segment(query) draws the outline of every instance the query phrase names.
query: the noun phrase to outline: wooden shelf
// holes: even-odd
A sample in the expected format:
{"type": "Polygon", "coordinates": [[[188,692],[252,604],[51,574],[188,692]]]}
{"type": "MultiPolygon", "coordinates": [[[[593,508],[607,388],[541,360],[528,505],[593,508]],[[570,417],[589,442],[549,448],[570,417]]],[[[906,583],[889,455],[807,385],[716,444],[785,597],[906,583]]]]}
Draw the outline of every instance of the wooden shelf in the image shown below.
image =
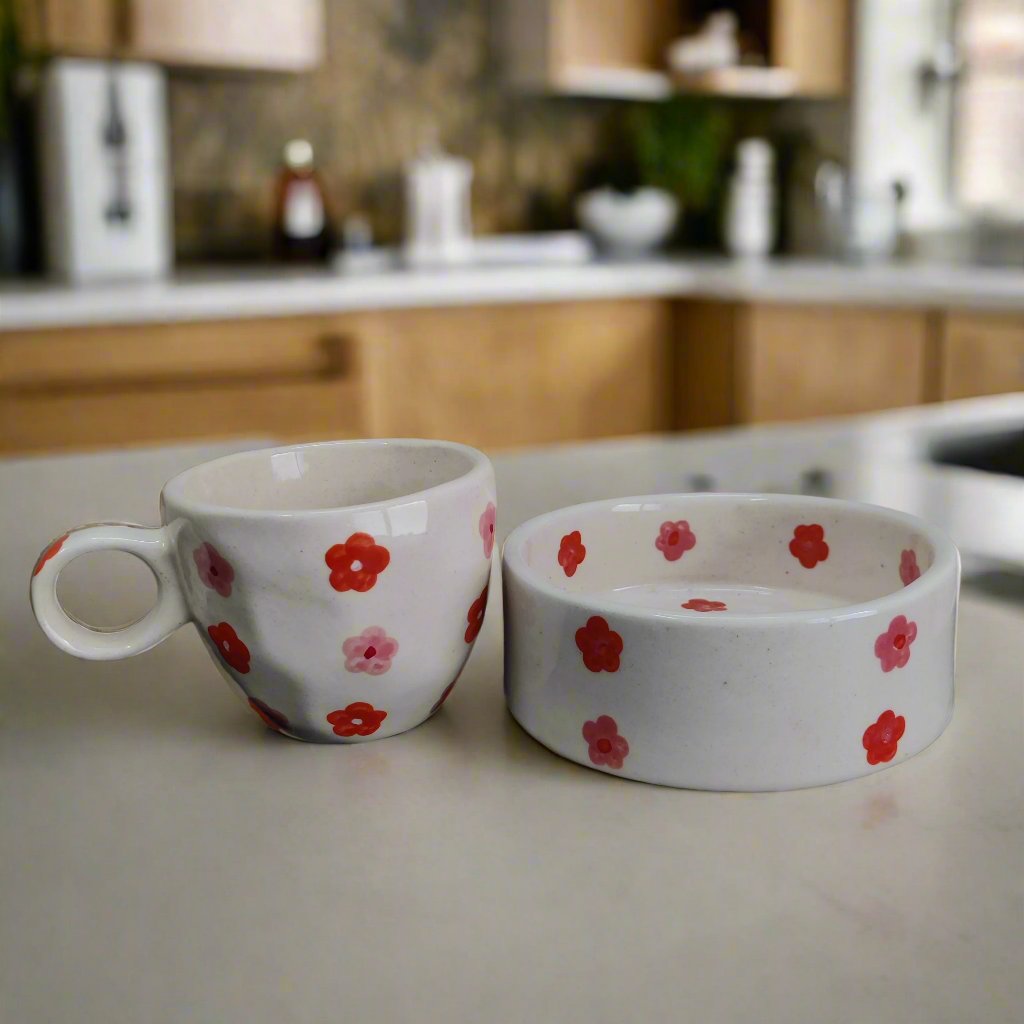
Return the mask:
{"type": "Polygon", "coordinates": [[[550,91],[569,96],[655,101],[664,100],[679,94],[694,94],[725,97],[765,99],[799,96],[797,76],[786,68],[742,67],[726,68],[694,76],[673,76],[667,73],[643,68],[598,66],[592,67],[576,66],[562,69],[550,91]]]}
{"type": "Polygon", "coordinates": [[[677,91],[668,73],[642,68],[621,68],[605,66],[585,67],[562,68],[554,85],[554,91],[565,95],[632,100],[665,100],[677,91]]]}

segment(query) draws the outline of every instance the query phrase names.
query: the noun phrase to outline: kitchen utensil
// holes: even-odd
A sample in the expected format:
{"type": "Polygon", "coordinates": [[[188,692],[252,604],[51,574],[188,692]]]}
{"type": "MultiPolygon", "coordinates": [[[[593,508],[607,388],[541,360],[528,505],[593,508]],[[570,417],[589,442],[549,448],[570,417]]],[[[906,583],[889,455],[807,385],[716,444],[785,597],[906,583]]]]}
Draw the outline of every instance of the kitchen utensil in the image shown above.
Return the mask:
{"type": "Polygon", "coordinates": [[[43,179],[47,261],[51,271],[75,281],[115,278],[149,278],[167,273],[172,263],[171,210],[168,174],[165,73],[155,65],[60,58],[48,63],[44,71],[41,114],[43,179]]]}
{"type": "Polygon", "coordinates": [[[161,492],[162,526],[154,529],[116,523],[82,527],[53,542],[42,554],[32,575],[31,598],[37,620],[53,643],[70,654],[96,660],[117,659],[144,652],[191,619],[226,677],[268,726],[295,738],[326,743],[392,736],[419,724],[439,708],[452,689],[483,621],[494,536],[494,479],[489,461],[479,451],[454,443],[411,440],[370,440],[317,443],[235,454],[190,469],[171,480],[161,492]],[[156,606],[141,620],[120,630],[98,631],[68,617],[56,596],[56,581],[63,567],[79,555],[96,550],[123,550],[144,560],[159,581],[156,606]]]}
{"type": "Polygon", "coordinates": [[[824,248],[829,255],[869,261],[891,258],[897,249],[901,227],[901,208],[906,195],[906,188],[899,182],[871,186],[853,181],[844,169],[832,161],[827,161],[820,166],[815,176],[815,191],[824,248]]]}
{"type": "Polygon", "coordinates": [[[406,170],[406,224],[405,259],[413,266],[467,263],[472,257],[472,235],[470,193],[473,171],[469,161],[431,149],[412,162],[406,170]]]}
{"type": "Polygon", "coordinates": [[[831,783],[870,773],[923,750],[944,730],[952,714],[954,643],[960,559],[951,541],[923,521],[888,509],[823,498],[781,495],[682,494],[609,500],[567,508],[531,520],[514,531],[504,546],[506,689],[510,711],[527,732],[561,756],[606,772],[647,782],[712,790],[777,790],[831,783]]]}
{"type": "Polygon", "coordinates": [[[759,258],[767,256],[774,245],[776,230],[774,168],[774,152],[766,139],[748,138],[738,143],[736,168],[730,180],[727,198],[725,222],[725,239],[727,249],[732,256],[743,258],[759,258]]]}

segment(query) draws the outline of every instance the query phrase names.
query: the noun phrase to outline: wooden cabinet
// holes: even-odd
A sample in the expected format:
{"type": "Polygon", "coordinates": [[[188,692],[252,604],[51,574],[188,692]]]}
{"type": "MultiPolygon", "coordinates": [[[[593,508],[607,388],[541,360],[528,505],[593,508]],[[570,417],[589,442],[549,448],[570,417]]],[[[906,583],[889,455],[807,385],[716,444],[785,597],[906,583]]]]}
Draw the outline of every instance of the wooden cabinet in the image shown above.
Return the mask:
{"type": "Polygon", "coordinates": [[[450,438],[488,448],[662,430],[671,427],[669,374],[672,322],[670,303],[640,300],[380,312],[351,315],[0,333],[0,451],[7,452],[136,444],[190,438],[253,435],[285,439],[361,436],[417,436],[450,438]]]}
{"type": "Polygon", "coordinates": [[[704,303],[700,302],[681,305],[679,316],[678,426],[691,427],[798,420],[824,416],[861,413],[921,403],[927,396],[930,316],[923,311],[882,310],[847,307],[704,303]]]}
{"type": "Polygon", "coordinates": [[[366,320],[365,346],[369,422],[374,435],[444,437],[488,448],[619,435],[670,428],[668,374],[672,326],[671,305],[654,299],[391,312],[366,320]]]}
{"type": "Polygon", "coordinates": [[[314,67],[322,58],[324,29],[322,0],[247,0],[243,3],[220,0],[17,0],[19,17],[28,46],[50,53],[105,57],[115,56],[151,60],[168,64],[285,71],[301,71],[314,67]]]}
{"type": "Polygon", "coordinates": [[[365,433],[361,355],[356,323],[350,318],[309,318],[109,327],[0,333],[0,452],[102,447],[220,436],[260,435],[269,437],[356,436],[365,433]]]}
{"type": "Polygon", "coordinates": [[[1024,315],[1002,315],[953,312],[944,319],[941,361],[939,371],[939,398],[954,399],[1024,390],[1024,315]]]}

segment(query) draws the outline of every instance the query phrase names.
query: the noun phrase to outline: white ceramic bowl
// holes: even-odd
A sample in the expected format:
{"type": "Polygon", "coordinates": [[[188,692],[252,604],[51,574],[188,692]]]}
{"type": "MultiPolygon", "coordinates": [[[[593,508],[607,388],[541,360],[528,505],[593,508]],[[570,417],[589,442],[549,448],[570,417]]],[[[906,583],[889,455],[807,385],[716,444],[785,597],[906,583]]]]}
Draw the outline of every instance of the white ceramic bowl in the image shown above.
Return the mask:
{"type": "Polygon", "coordinates": [[[919,752],[939,736],[951,718],[959,557],[950,539],[919,519],[883,508],[819,498],[772,495],[685,494],[608,500],[564,509],[534,519],[513,531],[504,548],[506,691],[510,712],[529,734],[563,757],[627,778],[675,786],[720,790],[777,790],[837,782],[872,772],[919,752]]]}
{"type": "Polygon", "coordinates": [[[595,238],[602,247],[620,255],[638,255],[651,251],[665,242],[674,228],[678,215],[678,202],[669,192],[653,188],[642,188],[632,193],[620,193],[608,187],[585,192],[576,202],[577,219],[582,227],[595,238]]]}

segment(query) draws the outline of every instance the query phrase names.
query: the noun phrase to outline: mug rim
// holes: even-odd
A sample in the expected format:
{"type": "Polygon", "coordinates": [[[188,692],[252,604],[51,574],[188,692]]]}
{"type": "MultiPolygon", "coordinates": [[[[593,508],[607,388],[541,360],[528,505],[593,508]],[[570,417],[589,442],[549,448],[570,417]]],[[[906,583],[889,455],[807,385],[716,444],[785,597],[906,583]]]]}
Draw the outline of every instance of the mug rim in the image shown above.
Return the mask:
{"type": "Polygon", "coordinates": [[[526,587],[557,603],[576,607],[588,612],[644,622],[656,622],[686,629],[728,629],[740,626],[785,626],[835,623],[877,613],[898,613],[905,603],[908,591],[914,597],[944,585],[959,568],[959,552],[952,540],[942,531],[920,517],[876,504],[828,497],[792,494],[745,492],[670,492],[660,494],[606,498],[552,510],[525,521],[512,531],[502,546],[501,560],[503,570],[511,573],[526,587]],[[797,503],[806,507],[840,509],[874,516],[914,530],[926,537],[934,552],[933,563],[908,585],[864,601],[820,609],[731,613],[727,616],[688,615],[619,603],[597,594],[567,590],[550,583],[528,562],[524,551],[526,543],[539,529],[572,513],[607,511],[624,504],[677,502],[681,500],[709,503],[763,502],[769,504],[797,503]]]}
{"type": "Polygon", "coordinates": [[[377,509],[398,502],[405,503],[411,500],[425,500],[441,492],[479,480],[484,481],[492,472],[489,458],[478,449],[453,441],[412,438],[355,438],[293,443],[279,446],[246,449],[199,463],[180,472],[165,483],[161,491],[161,503],[168,501],[179,507],[205,515],[247,519],[321,517],[338,513],[377,509]],[[464,472],[453,478],[418,490],[398,493],[390,497],[373,501],[317,507],[305,509],[249,508],[189,497],[183,492],[191,477],[200,471],[228,464],[256,454],[269,456],[307,450],[356,447],[410,449],[435,449],[458,452],[466,457],[470,464],[464,472]]]}

